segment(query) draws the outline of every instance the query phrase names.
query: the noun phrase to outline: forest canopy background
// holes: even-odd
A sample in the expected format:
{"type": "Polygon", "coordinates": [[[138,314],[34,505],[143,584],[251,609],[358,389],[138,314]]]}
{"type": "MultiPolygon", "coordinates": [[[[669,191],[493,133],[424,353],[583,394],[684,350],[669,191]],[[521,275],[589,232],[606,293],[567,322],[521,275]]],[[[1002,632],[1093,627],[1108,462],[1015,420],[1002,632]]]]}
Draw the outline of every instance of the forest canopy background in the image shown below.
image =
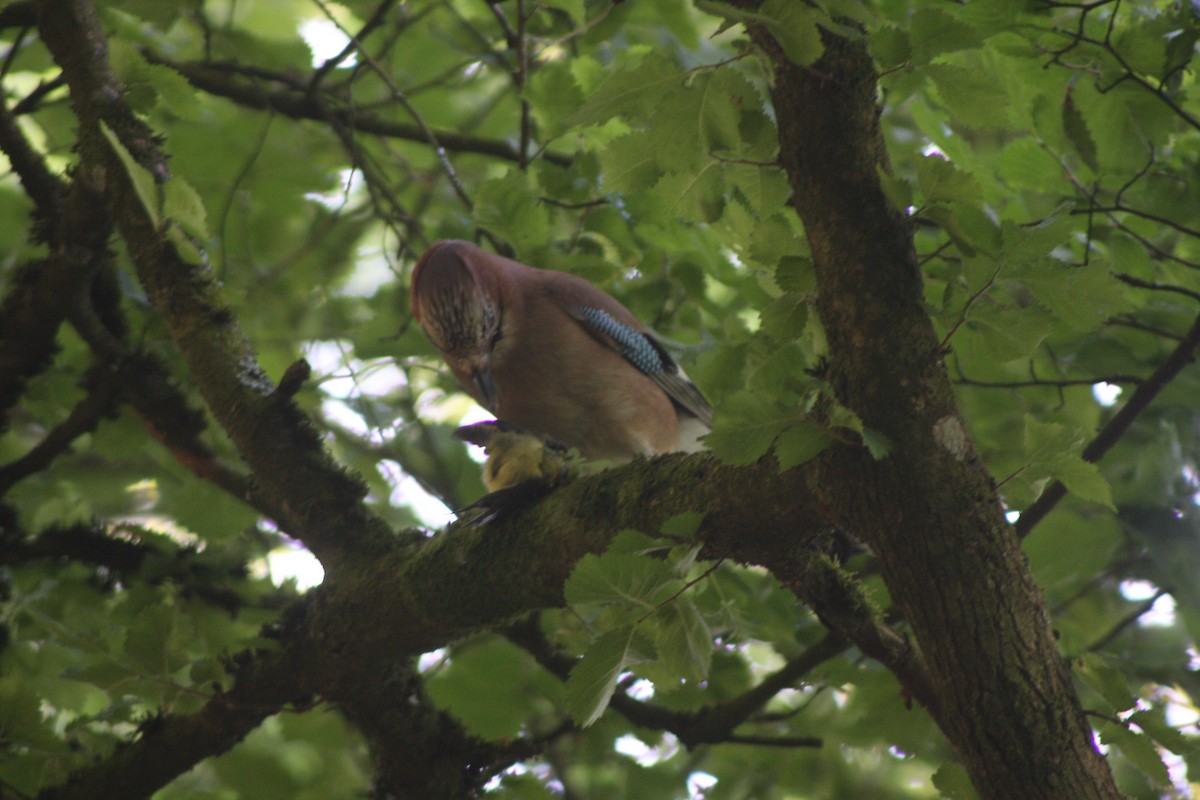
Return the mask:
{"type": "Polygon", "coordinates": [[[1200,338],[1200,110],[1194,65],[1200,30],[1193,4],[1169,2],[726,2],[159,0],[17,2],[0,5],[0,145],[8,164],[0,185],[0,632],[0,797],[67,797],[109,786],[156,797],[351,797],[421,781],[427,796],[708,798],[1015,796],[1021,780],[1059,797],[1111,795],[1106,770],[1131,797],[1185,797],[1196,788],[1198,374],[1191,361],[1200,338]],[[663,458],[580,479],[516,518],[491,527],[435,532],[482,494],[477,461],[449,432],[474,412],[408,313],[408,277],[417,254],[439,238],[467,238],[531,264],[579,274],[613,294],[669,341],[717,411],[710,456],[663,458]],[[1078,736],[1062,752],[1064,789],[1008,733],[1055,739],[1054,729],[979,709],[1040,708],[1078,736]],[[1009,597],[1037,650],[955,666],[949,652],[1010,653],[1009,631],[969,620],[1009,597]],[[311,551],[327,574],[319,590],[270,579],[272,559],[311,551]],[[999,566],[978,582],[949,566],[979,553],[999,566]],[[972,671],[993,669],[977,709],[963,701],[972,671]],[[1090,760],[1091,728],[1107,761],[1090,760]]]}

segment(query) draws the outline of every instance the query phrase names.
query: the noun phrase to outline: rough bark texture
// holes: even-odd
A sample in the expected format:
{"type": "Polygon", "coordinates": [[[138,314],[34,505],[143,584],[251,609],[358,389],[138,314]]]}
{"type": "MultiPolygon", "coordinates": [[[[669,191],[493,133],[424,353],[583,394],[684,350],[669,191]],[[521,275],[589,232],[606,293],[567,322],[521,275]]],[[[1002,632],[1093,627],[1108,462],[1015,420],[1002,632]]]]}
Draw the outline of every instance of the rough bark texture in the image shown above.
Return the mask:
{"type": "Polygon", "coordinates": [[[958,413],[933,326],[921,306],[921,279],[906,222],[881,193],[877,170],[888,166],[876,108],[876,75],[864,43],[825,35],[826,54],[809,68],[790,63],[768,33],[752,30],[756,42],[776,63],[772,96],[779,125],[781,155],[811,247],[818,283],[818,309],[831,347],[829,377],[840,402],[859,414],[866,426],[887,435],[893,445],[889,457],[875,461],[863,447],[836,446],[821,458],[811,486],[838,525],[869,544],[877,554],[892,597],[914,629],[937,700],[931,711],[962,757],[978,791],[988,798],[1087,798],[1120,796],[1092,737],[1050,627],[1048,614],[1011,527],[1006,523],[989,476],[979,462],[958,413]]]}

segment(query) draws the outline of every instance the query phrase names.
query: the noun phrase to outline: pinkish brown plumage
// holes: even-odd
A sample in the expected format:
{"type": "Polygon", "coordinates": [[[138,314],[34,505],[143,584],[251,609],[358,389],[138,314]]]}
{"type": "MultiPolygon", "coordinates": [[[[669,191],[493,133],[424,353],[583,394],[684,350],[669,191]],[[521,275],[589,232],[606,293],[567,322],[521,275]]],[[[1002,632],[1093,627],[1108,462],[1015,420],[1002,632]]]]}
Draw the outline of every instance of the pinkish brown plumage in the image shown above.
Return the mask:
{"type": "Polygon", "coordinates": [[[578,449],[587,458],[625,460],[641,455],[699,449],[698,437],[711,428],[711,410],[704,398],[652,335],[621,303],[577,276],[532,267],[485,251],[465,241],[436,242],[419,259],[412,277],[412,313],[470,396],[498,417],[537,434],[578,449]]]}

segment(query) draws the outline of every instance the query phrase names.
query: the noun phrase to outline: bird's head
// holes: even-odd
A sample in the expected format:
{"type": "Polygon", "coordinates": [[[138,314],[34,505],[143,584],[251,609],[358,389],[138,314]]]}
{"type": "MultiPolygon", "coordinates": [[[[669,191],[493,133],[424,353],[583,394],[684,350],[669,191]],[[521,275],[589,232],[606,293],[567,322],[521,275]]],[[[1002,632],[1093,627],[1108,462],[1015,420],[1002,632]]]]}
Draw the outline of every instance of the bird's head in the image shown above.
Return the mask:
{"type": "Polygon", "coordinates": [[[460,381],[473,390],[472,394],[487,408],[496,412],[497,392],[492,376],[491,357],[493,347],[500,337],[503,312],[494,276],[478,256],[482,251],[467,242],[445,241],[433,245],[418,261],[412,276],[411,306],[414,317],[460,381]]]}

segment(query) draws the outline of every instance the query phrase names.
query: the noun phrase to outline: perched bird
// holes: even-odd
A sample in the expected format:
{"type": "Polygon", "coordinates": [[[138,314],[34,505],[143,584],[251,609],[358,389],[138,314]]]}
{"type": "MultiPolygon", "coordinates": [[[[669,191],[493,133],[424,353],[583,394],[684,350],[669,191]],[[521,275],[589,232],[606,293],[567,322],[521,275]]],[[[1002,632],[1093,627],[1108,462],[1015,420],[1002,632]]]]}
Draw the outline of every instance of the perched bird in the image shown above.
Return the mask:
{"type": "Polygon", "coordinates": [[[485,251],[466,241],[439,241],[422,255],[413,271],[411,297],[412,313],[466,391],[495,416],[539,436],[577,449],[584,458],[624,461],[637,456],[701,448],[698,438],[711,429],[713,411],[703,396],[654,336],[618,301],[577,276],[535,268],[485,251]]]}

